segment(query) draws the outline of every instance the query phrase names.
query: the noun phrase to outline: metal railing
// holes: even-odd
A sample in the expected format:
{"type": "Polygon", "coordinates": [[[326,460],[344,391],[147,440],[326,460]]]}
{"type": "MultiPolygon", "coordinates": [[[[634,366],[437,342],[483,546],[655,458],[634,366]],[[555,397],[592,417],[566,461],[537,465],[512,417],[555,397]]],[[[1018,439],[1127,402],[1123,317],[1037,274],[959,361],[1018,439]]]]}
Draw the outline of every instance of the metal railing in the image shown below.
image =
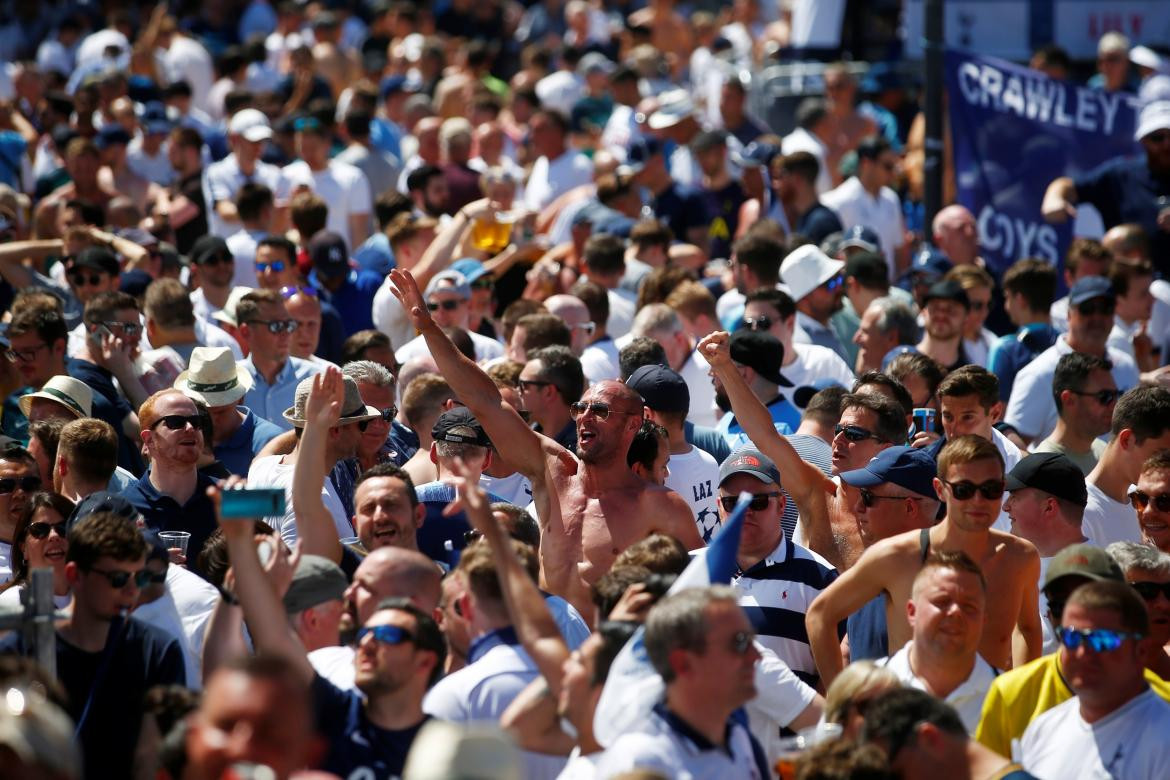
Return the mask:
{"type": "Polygon", "coordinates": [[[31,570],[29,582],[22,595],[22,607],[0,607],[0,631],[19,630],[23,631],[25,644],[31,651],[28,655],[36,660],[50,676],[56,678],[55,621],[66,616],[55,609],[53,587],[53,571],[49,567],[31,570]]]}

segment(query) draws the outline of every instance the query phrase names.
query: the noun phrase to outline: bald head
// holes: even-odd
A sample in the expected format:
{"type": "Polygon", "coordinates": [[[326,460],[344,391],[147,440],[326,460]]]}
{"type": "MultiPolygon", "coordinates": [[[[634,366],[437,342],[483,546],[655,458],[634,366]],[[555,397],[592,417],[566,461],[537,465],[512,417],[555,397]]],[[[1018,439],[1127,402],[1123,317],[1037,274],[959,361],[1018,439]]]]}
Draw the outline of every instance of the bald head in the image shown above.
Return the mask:
{"type": "Polygon", "coordinates": [[[571,337],[570,346],[574,354],[579,357],[590,342],[594,330],[585,324],[591,321],[589,310],[584,302],[575,296],[564,294],[558,294],[546,299],[545,305],[549,313],[561,318],[570,330],[571,337]]]}
{"type": "MultiPolygon", "coordinates": [[[[436,564],[424,555],[416,551],[395,547],[384,547],[371,552],[362,562],[355,573],[355,580],[361,579],[376,597],[374,604],[386,598],[397,597],[406,598],[429,614],[439,605],[441,586],[441,574],[436,564]]],[[[362,615],[362,621],[369,616],[362,615]]]]}

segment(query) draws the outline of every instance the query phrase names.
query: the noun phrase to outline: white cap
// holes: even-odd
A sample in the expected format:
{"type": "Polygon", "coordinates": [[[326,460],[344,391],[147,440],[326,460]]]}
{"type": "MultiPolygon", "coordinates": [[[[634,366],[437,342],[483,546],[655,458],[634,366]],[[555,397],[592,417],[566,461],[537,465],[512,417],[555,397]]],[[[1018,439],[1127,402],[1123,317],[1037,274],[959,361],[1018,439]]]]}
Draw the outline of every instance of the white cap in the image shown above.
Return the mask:
{"type": "Polygon", "coordinates": [[[647,124],[650,129],[657,130],[664,129],[675,125],[695,112],[695,105],[689,93],[685,90],[680,89],[664,93],[659,96],[659,108],[647,119],[647,124]]]}
{"type": "Polygon", "coordinates": [[[403,780],[447,780],[451,778],[476,778],[480,780],[521,780],[523,773],[520,753],[508,738],[496,726],[483,723],[461,724],[432,720],[423,727],[414,740],[402,774],[403,780]]]}
{"type": "Polygon", "coordinates": [[[1162,100],[1145,105],[1141,110],[1137,128],[1134,139],[1139,141],[1148,135],[1157,131],[1170,128],[1170,100],[1162,100]]]}
{"type": "Polygon", "coordinates": [[[1130,42],[1128,38],[1120,32],[1114,31],[1108,31],[1099,40],[1097,50],[1098,56],[1116,52],[1127,53],[1130,48],[1130,42]]]}
{"type": "Polygon", "coordinates": [[[232,116],[229,125],[229,134],[241,136],[252,143],[270,139],[273,134],[267,117],[257,109],[247,108],[239,111],[232,116]]]}
{"type": "Polygon", "coordinates": [[[1156,71],[1164,71],[1166,66],[1166,61],[1164,57],[1152,49],[1143,45],[1137,45],[1132,48],[1129,53],[1129,57],[1130,61],[1139,66],[1149,68],[1156,71]]]}
{"type": "Polygon", "coordinates": [[[814,245],[808,244],[797,248],[786,257],[780,267],[781,279],[788,288],[794,301],[799,301],[841,272],[846,263],[831,258],[814,245]]]}

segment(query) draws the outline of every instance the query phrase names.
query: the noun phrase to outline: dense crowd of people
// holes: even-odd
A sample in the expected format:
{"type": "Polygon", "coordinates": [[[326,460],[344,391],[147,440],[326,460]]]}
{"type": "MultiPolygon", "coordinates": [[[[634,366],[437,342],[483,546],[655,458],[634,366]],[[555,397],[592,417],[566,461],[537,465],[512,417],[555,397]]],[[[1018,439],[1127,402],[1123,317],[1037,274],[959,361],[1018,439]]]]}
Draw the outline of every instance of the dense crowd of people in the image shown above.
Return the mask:
{"type": "MultiPolygon", "coordinates": [[[[924,122],[907,63],[841,63],[844,2],[614,3],[595,0],[112,4],[0,2],[0,583],[0,775],[50,778],[884,778],[1170,778],[1170,266],[1170,58],[1112,32],[1102,37],[1092,87],[1138,95],[1137,155],[1050,184],[1037,213],[1056,223],[1093,204],[1105,230],[1075,235],[1059,265],[1027,256],[1002,269],[983,261],[976,216],[957,202],[924,219],[924,122]],[[802,61],[811,79],[792,116],[756,116],[761,72],[802,61]],[[56,612],[51,648],[35,616],[56,612]]],[[[1076,76],[1078,66],[1052,45],[1030,63],[1056,79],[1076,76]]]]}

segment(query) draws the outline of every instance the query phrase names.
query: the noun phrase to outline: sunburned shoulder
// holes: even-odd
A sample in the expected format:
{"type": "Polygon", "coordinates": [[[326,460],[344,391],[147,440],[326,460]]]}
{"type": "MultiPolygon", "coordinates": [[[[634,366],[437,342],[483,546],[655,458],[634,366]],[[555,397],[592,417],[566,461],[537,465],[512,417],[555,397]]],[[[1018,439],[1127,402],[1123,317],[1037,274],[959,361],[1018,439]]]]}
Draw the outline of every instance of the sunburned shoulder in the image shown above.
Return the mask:
{"type": "Polygon", "coordinates": [[[1039,561],[1039,555],[1035,546],[1029,541],[1021,537],[994,529],[990,529],[990,536],[994,543],[1010,558],[1024,562],[1035,560],[1039,561]]]}

